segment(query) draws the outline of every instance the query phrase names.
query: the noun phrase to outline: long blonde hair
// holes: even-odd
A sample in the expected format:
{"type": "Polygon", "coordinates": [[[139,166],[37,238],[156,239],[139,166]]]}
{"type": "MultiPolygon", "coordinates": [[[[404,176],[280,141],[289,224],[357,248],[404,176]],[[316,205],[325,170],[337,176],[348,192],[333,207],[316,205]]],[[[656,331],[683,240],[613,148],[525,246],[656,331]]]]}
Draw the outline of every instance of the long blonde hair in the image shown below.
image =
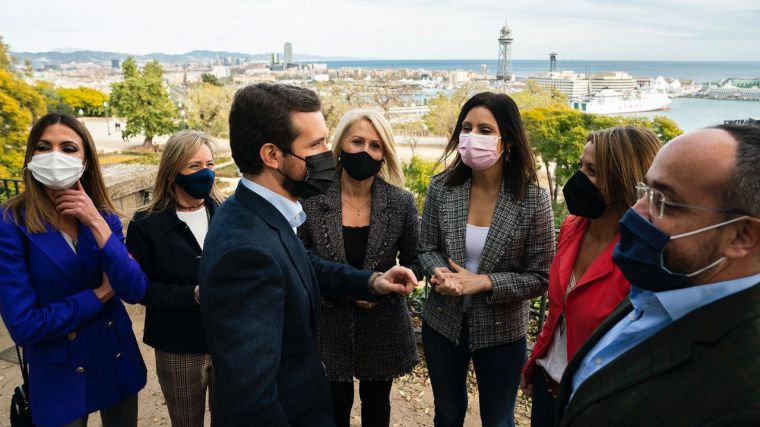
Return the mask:
{"type": "MultiPolygon", "coordinates": [[[[216,143],[212,137],[200,131],[188,130],[183,130],[172,135],[164,146],[154,186],[151,202],[139,210],[149,213],[162,210],[176,203],[176,195],[174,185],[177,174],[181,171],[196,152],[204,145],[208,147],[212,154],[212,158],[216,159],[216,143]]],[[[208,196],[219,204],[225,198],[215,181],[208,196]]]]}
{"type": "Polygon", "coordinates": [[[27,142],[22,178],[25,191],[6,202],[3,216],[3,220],[7,220],[11,214],[15,224],[24,225],[32,233],[41,233],[46,232],[46,224],[57,226],[58,216],[43,184],[39,183],[27,168],[27,164],[32,160],[37,143],[46,129],[50,126],[58,124],[68,127],[76,133],[82,139],[84,154],[84,171],[80,180],[82,187],[97,209],[104,212],[120,214],[113,204],[107,192],[101,171],[93,138],[85,126],[77,119],[68,115],[56,113],[50,113],[40,118],[31,128],[27,142]]]}
{"type": "Polygon", "coordinates": [[[653,161],[656,154],[661,147],[661,143],[655,134],[650,130],[642,127],[632,126],[620,126],[601,130],[590,134],[588,140],[594,147],[594,163],[597,175],[596,182],[600,192],[608,202],[621,211],[625,211],[636,203],[636,193],[635,188],[638,182],[643,181],[646,173],[653,161]]]}
{"type": "MultiPolygon", "coordinates": [[[[339,158],[343,145],[343,140],[348,129],[355,123],[360,120],[365,120],[369,121],[377,132],[383,145],[384,161],[378,176],[385,181],[393,185],[404,188],[404,176],[397,155],[395,141],[391,125],[383,115],[377,111],[366,109],[352,109],[345,113],[338,124],[332,140],[333,146],[333,154],[336,160],[339,158]]],[[[339,162],[337,165],[338,173],[342,172],[339,162]]]]}

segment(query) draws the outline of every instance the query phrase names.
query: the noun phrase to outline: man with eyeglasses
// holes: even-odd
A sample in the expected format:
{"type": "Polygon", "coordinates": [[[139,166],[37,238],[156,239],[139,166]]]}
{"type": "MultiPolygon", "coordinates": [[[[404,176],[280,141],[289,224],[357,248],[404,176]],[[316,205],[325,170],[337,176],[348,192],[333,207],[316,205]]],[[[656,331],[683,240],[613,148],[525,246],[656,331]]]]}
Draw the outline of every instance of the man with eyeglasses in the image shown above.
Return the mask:
{"type": "Polygon", "coordinates": [[[631,294],[589,338],[568,365],[561,382],[556,421],[560,426],[743,425],[760,425],[760,233],[760,126],[723,125],[682,135],[660,149],[646,176],[646,182],[637,184],[639,200],[620,221],[620,241],[613,254],[613,259],[632,285],[631,294]]]}

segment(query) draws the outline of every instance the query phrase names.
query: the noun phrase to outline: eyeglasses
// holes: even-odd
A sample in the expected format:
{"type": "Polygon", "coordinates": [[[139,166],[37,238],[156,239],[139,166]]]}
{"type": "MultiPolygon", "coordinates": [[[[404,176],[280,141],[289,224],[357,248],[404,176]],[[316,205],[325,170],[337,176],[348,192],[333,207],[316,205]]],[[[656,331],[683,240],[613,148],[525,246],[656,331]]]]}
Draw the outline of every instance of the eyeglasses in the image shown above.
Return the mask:
{"type": "Polygon", "coordinates": [[[646,196],[650,215],[657,218],[663,218],[666,207],[670,208],[681,207],[685,208],[716,212],[721,212],[740,215],[744,215],[746,213],[732,209],[709,207],[680,203],[668,201],[665,195],[661,192],[648,186],[642,182],[638,182],[635,188],[638,200],[646,196]]]}

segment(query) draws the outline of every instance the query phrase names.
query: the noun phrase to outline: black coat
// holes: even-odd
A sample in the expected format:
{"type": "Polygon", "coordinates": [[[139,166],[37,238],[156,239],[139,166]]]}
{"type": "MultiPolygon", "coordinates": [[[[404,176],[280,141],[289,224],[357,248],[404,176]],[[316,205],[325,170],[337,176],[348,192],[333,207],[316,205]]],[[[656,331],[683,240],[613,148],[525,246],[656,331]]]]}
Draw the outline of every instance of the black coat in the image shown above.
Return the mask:
{"type": "MultiPolygon", "coordinates": [[[[361,380],[390,380],[411,371],[419,361],[410,317],[405,298],[394,295],[383,299],[376,307],[369,309],[360,308],[350,299],[322,299],[322,319],[317,337],[318,350],[326,366],[328,378],[332,381],[351,381],[355,377],[361,380]]],[[[400,265],[410,268],[417,277],[421,277],[416,249],[419,229],[419,218],[412,194],[375,177],[372,189],[370,227],[363,268],[378,271],[385,271],[396,265],[397,257],[400,265]]],[[[346,257],[343,236],[340,180],[336,179],[324,195],[303,200],[303,207],[307,215],[306,222],[298,229],[298,233],[307,248],[327,260],[345,263],[346,257]]]]}
{"type": "MultiPolygon", "coordinates": [[[[201,316],[200,308],[194,297],[194,289],[198,282],[198,272],[201,255],[201,249],[193,234],[186,224],[177,217],[175,205],[171,205],[164,210],[148,214],[138,211],[129,225],[126,242],[130,254],[136,259],[147,276],[149,281],[146,296],[142,302],[146,307],[146,312],[143,342],[161,351],[180,354],[208,354],[209,350],[201,316]]],[[[213,216],[217,206],[215,202],[207,200],[209,216],[213,216]]]]}
{"type": "Polygon", "coordinates": [[[256,425],[261,426],[335,426],[328,384],[316,347],[315,337],[319,316],[319,300],[322,292],[333,294],[346,293],[362,299],[372,299],[367,287],[371,272],[357,270],[347,265],[324,261],[306,250],[284,217],[274,206],[240,183],[234,196],[230,197],[218,211],[211,224],[205,243],[200,272],[201,307],[208,336],[215,373],[212,403],[212,427],[256,425]]]}

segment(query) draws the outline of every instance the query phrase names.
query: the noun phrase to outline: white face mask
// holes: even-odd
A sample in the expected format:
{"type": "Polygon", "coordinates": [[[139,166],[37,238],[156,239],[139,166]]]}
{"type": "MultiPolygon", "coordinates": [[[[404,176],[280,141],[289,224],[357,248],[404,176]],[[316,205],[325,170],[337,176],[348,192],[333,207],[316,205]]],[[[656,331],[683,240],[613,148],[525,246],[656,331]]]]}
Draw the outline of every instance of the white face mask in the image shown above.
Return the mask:
{"type": "Polygon", "coordinates": [[[26,166],[36,180],[51,190],[61,190],[71,188],[79,179],[82,176],[84,169],[81,159],[55,151],[34,155],[31,160],[26,166]]]}

